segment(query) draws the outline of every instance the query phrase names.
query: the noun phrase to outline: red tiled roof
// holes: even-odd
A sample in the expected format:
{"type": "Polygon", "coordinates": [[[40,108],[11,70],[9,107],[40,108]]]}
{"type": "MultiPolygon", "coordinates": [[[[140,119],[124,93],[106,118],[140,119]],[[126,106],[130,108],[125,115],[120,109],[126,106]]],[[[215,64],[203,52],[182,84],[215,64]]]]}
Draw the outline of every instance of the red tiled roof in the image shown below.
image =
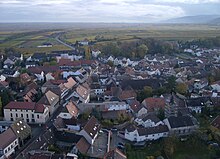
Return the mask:
{"type": "Polygon", "coordinates": [[[78,142],[76,145],[76,146],[80,153],[85,154],[86,154],[90,147],[90,145],[84,137],[82,137],[78,142]]]}
{"type": "Polygon", "coordinates": [[[5,109],[21,109],[34,110],[35,108],[35,104],[37,103],[31,102],[20,102],[12,101],[3,108],[5,109]]]}
{"type": "Polygon", "coordinates": [[[36,102],[35,111],[37,113],[43,113],[45,108],[46,107],[42,104],[37,104],[36,102]]]}
{"type": "Polygon", "coordinates": [[[94,138],[99,131],[101,127],[101,126],[98,121],[94,116],[92,116],[87,123],[84,128],[84,129],[91,138],[94,138]]]}
{"type": "Polygon", "coordinates": [[[63,59],[63,58],[59,60],[59,66],[75,66],[88,65],[92,65],[94,62],[94,60],[79,60],[71,61],[71,59],[63,59]]]}
{"type": "Polygon", "coordinates": [[[58,66],[36,66],[34,67],[29,67],[28,70],[30,73],[34,73],[39,74],[43,71],[45,73],[54,72],[60,69],[59,68],[58,66]]]}
{"type": "Polygon", "coordinates": [[[29,110],[35,110],[35,112],[42,113],[43,113],[45,108],[43,104],[38,104],[34,102],[19,102],[13,101],[11,102],[4,107],[4,109],[14,109],[29,110]]]}
{"type": "Polygon", "coordinates": [[[77,117],[78,113],[78,111],[79,111],[77,107],[74,103],[70,101],[66,106],[66,107],[68,111],[72,116],[77,117]]]}
{"type": "Polygon", "coordinates": [[[154,111],[156,109],[161,109],[159,108],[164,109],[165,107],[165,99],[163,98],[157,98],[149,97],[151,98],[146,98],[143,102],[148,110],[149,111],[154,111]]]}

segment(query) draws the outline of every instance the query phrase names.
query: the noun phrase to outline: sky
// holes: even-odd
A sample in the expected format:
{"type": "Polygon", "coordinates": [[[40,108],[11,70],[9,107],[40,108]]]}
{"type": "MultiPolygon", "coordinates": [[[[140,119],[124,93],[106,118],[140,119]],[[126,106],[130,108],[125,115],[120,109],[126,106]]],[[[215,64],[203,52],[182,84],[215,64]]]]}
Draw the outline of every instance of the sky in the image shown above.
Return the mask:
{"type": "Polygon", "coordinates": [[[111,22],[134,23],[147,23],[160,22],[165,20],[184,16],[203,15],[220,15],[220,0],[0,0],[0,22],[111,22]]]}

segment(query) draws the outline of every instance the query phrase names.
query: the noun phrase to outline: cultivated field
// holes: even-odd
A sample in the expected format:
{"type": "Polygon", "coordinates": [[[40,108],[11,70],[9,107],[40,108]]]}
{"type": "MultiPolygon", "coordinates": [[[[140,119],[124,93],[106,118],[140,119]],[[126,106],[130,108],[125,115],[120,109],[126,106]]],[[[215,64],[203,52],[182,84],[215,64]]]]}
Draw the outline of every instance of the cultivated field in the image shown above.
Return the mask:
{"type": "MultiPolygon", "coordinates": [[[[19,29],[16,32],[16,29],[13,30],[7,27],[3,28],[0,27],[0,50],[4,50],[4,48],[8,48],[12,47],[26,54],[31,54],[35,52],[48,52],[55,50],[64,50],[71,49],[56,41],[54,34],[56,33],[65,32],[60,37],[65,41],[69,43],[74,43],[77,41],[83,40],[86,38],[92,41],[96,41],[97,45],[113,41],[121,41],[119,42],[128,41],[134,41],[143,38],[155,38],[165,40],[189,40],[201,38],[213,37],[220,36],[220,26],[199,25],[185,24],[175,24],[171,25],[159,24],[158,25],[154,24],[99,24],[98,23],[96,28],[94,23],[90,28],[88,24],[86,25],[78,25],[74,27],[74,24],[70,24],[69,28],[65,27],[66,28],[55,29],[51,29],[50,27],[46,27],[50,29],[45,30],[45,27],[39,27],[38,30],[31,30],[31,28],[28,29],[24,27],[22,31],[22,26],[18,26],[19,29]],[[49,48],[40,48],[36,47],[46,42],[53,43],[53,47],[49,48]],[[97,37],[102,37],[98,40],[97,42],[97,37]]],[[[15,28],[15,24],[13,24],[14,29],[15,28]]]]}

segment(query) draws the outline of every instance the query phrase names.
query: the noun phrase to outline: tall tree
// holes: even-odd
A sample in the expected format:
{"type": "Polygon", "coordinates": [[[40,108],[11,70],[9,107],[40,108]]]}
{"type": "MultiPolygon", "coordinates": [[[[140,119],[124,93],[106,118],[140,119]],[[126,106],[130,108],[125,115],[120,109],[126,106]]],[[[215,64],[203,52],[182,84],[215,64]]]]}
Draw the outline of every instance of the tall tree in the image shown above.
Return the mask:
{"type": "Polygon", "coordinates": [[[140,58],[144,58],[144,57],[148,51],[148,47],[144,44],[141,44],[141,45],[137,47],[137,53],[140,58]]]}
{"type": "Polygon", "coordinates": [[[185,83],[178,83],[176,86],[176,92],[177,92],[184,95],[187,93],[188,87],[185,83]]]}

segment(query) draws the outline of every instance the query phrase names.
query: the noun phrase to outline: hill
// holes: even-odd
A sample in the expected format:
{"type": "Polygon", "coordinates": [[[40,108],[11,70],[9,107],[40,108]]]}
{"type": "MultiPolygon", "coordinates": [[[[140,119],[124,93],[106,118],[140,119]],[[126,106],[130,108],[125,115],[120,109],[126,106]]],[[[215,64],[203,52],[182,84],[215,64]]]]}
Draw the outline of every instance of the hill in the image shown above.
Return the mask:
{"type": "Polygon", "coordinates": [[[167,20],[162,23],[182,23],[197,24],[206,24],[211,22],[212,20],[214,23],[214,20],[220,18],[220,16],[218,15],[199,15],[195,16],[187,16],[171,19],[167,20]]]}

